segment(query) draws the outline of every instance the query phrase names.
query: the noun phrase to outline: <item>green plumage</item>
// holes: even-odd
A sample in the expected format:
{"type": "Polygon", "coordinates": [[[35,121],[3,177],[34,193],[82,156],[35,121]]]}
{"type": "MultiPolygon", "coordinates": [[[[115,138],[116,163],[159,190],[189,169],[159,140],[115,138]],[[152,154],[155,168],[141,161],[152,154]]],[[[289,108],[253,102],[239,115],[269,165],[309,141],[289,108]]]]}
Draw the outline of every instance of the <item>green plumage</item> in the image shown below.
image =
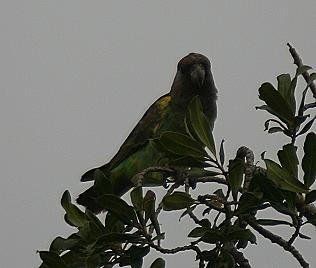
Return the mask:
{"type": "MultiPolygon", "coordinates": [[[[216,116],[216,95],[217,91],[211,73],[209,60],[201,54],[192,53],[180,60],[178,64],[177,72],[170,93],[161,97],[154,103],[150,107],[122,145],[116,155],[106,164],[98,168],[110,179],[115,194],[122,195],[126,192],[133,186],[131,180],[133,176],[148,167],[166,165],[168,162],[164,155],[158,151],[151,141],[153,139],[158,137],[165,131],[171,131],[184,132],[184,119],[187,107],[190,101],[194,96],[199,95],[203,106],[203,110],[213,126],[216,116]]],[[[83,205],[95,213],[100,213],[103,209],[97,202],[97,192],[93,186],[78,196],[77,203],[83,205]]],[[[83,174],[81,181],[93,181],[95,168],[83,174]]],[[[154,178],[158,183],[161,178],[158,174],[154,178]]]]}

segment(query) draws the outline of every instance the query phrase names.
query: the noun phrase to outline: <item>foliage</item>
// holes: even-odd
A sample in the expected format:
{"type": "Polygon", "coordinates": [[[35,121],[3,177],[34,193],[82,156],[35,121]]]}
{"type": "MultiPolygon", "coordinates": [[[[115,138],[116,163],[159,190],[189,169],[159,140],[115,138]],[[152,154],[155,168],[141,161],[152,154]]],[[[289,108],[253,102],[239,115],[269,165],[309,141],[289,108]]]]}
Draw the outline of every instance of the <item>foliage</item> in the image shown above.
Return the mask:
{"type": "MultiPolygon", "coordinates": [[[[107,210],[104,222],[87,210],[84,212],[72,203],[68,190],[63,194],[61,204],[65,211],[65,221],[77,231],[66,238],[58,237],[54,239],[48,251],[39,251],[40,257],[43,262],[40,268],[112,267],[116,264],[138,268],[142,267],[143,259],[153,248],[163,254],[174,254],[181,251],[191,250],[195,252],[199,267],[213,268],[218,267],[250,267],[249,263],[240,250],[256,243],[256,235],[262,235],[291,253],[304,268],[309,266],[292,245],[295,239],[311,239],[301,231],[303,226],[309,224],[316,225],[316,215],[313,203],[316,199],[316,190],[310,190],[316,180],[316,134],[310,130],[316,117],[307,112],[305,100],[308,89],[316,77],[315,73],[311,74],[302,93],[296,92],[298,79],[311,68],[304,65],[298,67],[293,77],[288,74],[282,74],[277,77],[277,88],[269,83],[263,83],[259,89],[259,97],[265,104],[255,108],[267,111],[271,117],[264,123],[267,133],[280,133],[290,138],[289,142],[281,147],[277,153],[278,162],[262,157],[266,167],[255,166],[250,148],[241,147],[234,159],[226,161],[223,140],[217,150],[209,122],[204,114],[200,100],[196,96],[190,103],[185,120],[186,133],[166,132],[153,142],[166,154],[171,161],[174,171],[170,177],[165,180],[165,187],[169,189],[158,205],[155,193],[149,189],[144,195],[144,189],[139,185],[130,192],[131,205],[109,191],[105,191],[100,201],[107,210]],[[158,218],[162,211],[183,210],[181,217],[190,217],[196,226],[187,234],[192,240],[190,245],[169,249],[160,246],[166,234],[160,231],[161,225],[158,218]],[[192,195],[192,191],[200,182],[217,183],[222,184],[215,192],[197,196],[192,195]],[[294,229],[292,237],[287,241],[264,228],[279,225],[294,229]],[[276,213],[273,219],[260,218],[260,212],[266,209],[272,210],[276,213]],[[299,148],[296,144],[298,138],[304,139],[304,148],[299,148]],[[198,206],[204,209],[202,215],[197,215],[194,211],[198,206]],[[214,219],[210,218],[209,211],[214,211],[218,214],[214,219]],[[277,219],[283,215],[287,216],[287,220],[277,219]],[[300,95],[300,101],[297,100],[296,95],[300,95]],[[300,160],[299,152],[304,156],[300,160]]],[[[157,258],[150,267],[155,268],[165,268],[165,261],[161,258],[157,258]]],[[[105,178],[98,169],[96,177],[105,178]]]]}

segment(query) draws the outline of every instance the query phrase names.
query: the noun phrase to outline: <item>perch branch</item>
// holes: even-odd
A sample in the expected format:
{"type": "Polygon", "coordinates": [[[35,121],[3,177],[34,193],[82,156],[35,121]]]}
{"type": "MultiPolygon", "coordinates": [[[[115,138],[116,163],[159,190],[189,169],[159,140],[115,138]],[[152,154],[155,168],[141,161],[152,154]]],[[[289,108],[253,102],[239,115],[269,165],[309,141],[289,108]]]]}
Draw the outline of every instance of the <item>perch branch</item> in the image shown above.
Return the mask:
{"type": "MultiPolygon", "coordinates": [[[[288,42],[287,44],[289,48],[289,51],[292,56],[294,60],[294,65],[295,63],[298,67],[303,66],[303,64],[302,60],[296,51],[294,47],[292,47],[288,42]]],[[[314,98],[316,99],[316,87],[314,83],[312,81],[309,85],[309,87],[311,90],[314,98]]],[[[309,83],[310,81],[310,76],[307,71],[302,74],[306,82],[309,83]]]]}
{"type": "Polygon", "coordinates": [[[253,217],[248,217],[244,219],[250,226],[264,237],[268,239],[273,243],[275,243],[282,247],[284,250],[290,252],[297,260],[303,268],[309,268],[309,264],[305,261],[303,257],[295,247],[290,244],[281,237],[272,233],[256,223],[253,217]]]}

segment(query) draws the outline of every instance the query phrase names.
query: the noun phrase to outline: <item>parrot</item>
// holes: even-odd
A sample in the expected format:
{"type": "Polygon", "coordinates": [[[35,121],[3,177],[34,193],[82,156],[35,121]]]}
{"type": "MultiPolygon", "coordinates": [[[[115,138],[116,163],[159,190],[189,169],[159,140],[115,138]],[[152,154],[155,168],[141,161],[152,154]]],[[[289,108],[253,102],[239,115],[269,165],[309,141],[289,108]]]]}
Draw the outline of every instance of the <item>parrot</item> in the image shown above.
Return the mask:
{"type": "MultiPolygon", "coordinates": [[[[151,166],[164,165],[168,164],[168,161],[152,142],[155,138],[159,138],[161,134],[167,131],[181,132],[185,134],[185,125],[184,120],[188,105],[195,95],[199,97],[203,107],[203,111],[210,123],[212,130],[217,116],[217,89],[214,82],[211,70],[211,63],[207,57],[198,53],[190,53],[184,57],[178,62],[176,74],[170,91],[156,100],[148,109],[134,128],[118,151],[110,161],[102,166],[91,169],[82,175],[81,180],[83,182],[93,181],[95,172],[98,169],[108,178],[112,186],[113,193],[118,196],[122,196],[134,186],[131,179],[138,173],[151,166]]],[[[95,185],[93,185],[78,196],[77,203],[85,207],[95,214],[102,212],[105,209],[97,202],[98,192],[95,185]]]]}

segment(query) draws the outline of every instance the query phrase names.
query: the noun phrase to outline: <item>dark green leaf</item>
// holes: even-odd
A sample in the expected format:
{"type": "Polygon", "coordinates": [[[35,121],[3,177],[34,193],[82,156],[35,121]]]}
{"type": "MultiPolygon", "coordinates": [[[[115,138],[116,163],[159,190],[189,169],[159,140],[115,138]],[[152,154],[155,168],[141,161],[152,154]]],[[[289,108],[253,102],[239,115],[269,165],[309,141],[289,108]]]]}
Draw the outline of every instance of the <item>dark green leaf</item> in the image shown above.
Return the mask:
{"type": "Polygon", "coordinates": [[[218,230],[212,229],[207,232],[201,237],[200,241],[211,244],[215,244],[219,242],[224,241],[224,236],[222,232],[218,230]]]}
{"type": "Polygon", "coordinates": [[[150,249],[150,247],[149,246],[141,247],[133,245],[128,249],[128,252],[131,257],[131,267],[134,268],[141,268],[142,266],[143,261],[143,257],[147,255],[149,253],[150,249]]]}
{"type": "Polygon", "coordinates": [[[219,154],[220,158],[220,162],[223,167],[225,160],[224,142],[224,139],[221,141],[219,154]]]}
{"type": "Polygon", "coordinates": [[[143,201],[144,202],[143,205],[145,213],[145,221],[146,223],[148,219],[154,216],[155,212],[155,206],[156,196],[154,192],[150,190],[149,189],[146,193],[146,194],[143,201]]]}
{"type": "Polygon", "coordinates": [[[83,226],[84,225],[88,222],[87,218],[84,212],[81,211],[81,210],[71,203],[71,197],[68,191],[65,191],[63,194],[61,201],[61,204],[64,209],[65,209],[66,213],[65,217],[68,223],[69,223],[74,226],[79,227],[83,226]]]}
{"type": "Polygon", "coordinates": [[[169,163],[171,166],[192,167],[209,167],[212,166],[203,160],[199,160],[192,157],[185,156],[181,156],[170,160],[169,163]]]}
{"type": "Polygon", "coordinates": [[[125,228],[123,223],[114,215],[110,213],[107,213],[105,220],[105,233],[109,233],[116,232],[120,233],[123,232],[124,228],[125,228]]]}
{"type": "Polygon", "coordinates": [[[77,245],[80,241],[80,238],[78,237],[68,238],[66,239],[59,236],[58,235],[52,242],[50,246],[50,251],[59,254],[64,251],[72,248],[77,245]]]}
{"type": "Polygon", "coordinates": [[[267,167],[267,178],[270,180],[280,189],[294,192],[305,193],[308,191],[308,188],[298,180],[285,169],[273,161],[268,159],[264,159],[265,163],[267,167]]]}
{"type": "Polygon", "coordinates": [[[235,260],[232,255],[228,252],[224,250],[221,250],[221,252],[219,256],[216,260],[215,266],[212,267],[216,268],[235,268],[236,266],[235,260]]]}
{"type": "Polygon", "coordinates": [[[299,233],[299,236],[300,238],[309,240],[312,238],[308,236],[301,233],[299,233]]]}
{"type": "Polygon", "coordinates": [[[139,236],[140,235],[132,234],[113,233],[108,233],[110,234],[107,234],[100,236],[95,245],[97,246],[106,244],[127,243],[137,243],[144,242],[144,239],[139,236]]]}
{"type": "Polygon", "coordinates": [[[303,128],[297,135],[298,136],[299,136],[306,133],[308,130],[309,132],[309,130],[313,124],[316,118],[316,115],[315,117],[308,122],[307,122],[303,128]]]}
{"type": "Polygon", "coordinates": [[[101,259],[99,254],[95,254],[90,256],[86,259],[86,267],[84,268],[93,268],[100,267],[101,259]]]}
{"type": "Polygon", "coordinates": [[[264,101],[281,120],[287,123],[289,123],[294,120],[294,114],[290,106],[289,105],[279,92],[269,83],[263,83],[259,89],[259,98],[264,101]]]}
{"type": "Polygon", "coordinates": [[[44,251],[40,251],[39,253],[42,260],[44,264],[45,264],[50,268],[70,268],[66,264],[61,258],[59,255],[53,252],[44,251]]]}
{"type": "Polygon", "coordinates": [[[238,214],[244,214],[249,212],[253,209],[255,208],[263,202],[262,199],[263,194],[262,193],[250,192],[247,192],[243,193],[239,200],[238,204],[238,208],[236,212],[238,214]]]}
{"type": "Polygon", "coordinates": [[[194,137],[197,137],[199,141],[203,143],[213,154],[214,155],[216,155],[215,145],[212,133],[212,128],[207,118],[203,112],[203,108],[200,100],[198,96],[197,96],[193,98],[188,107],[188,112],[190,124],[192,127],[194,131],[194,137]]]}
{"type": "Polygon", "coordinates": [[[202,237],[206,232],[210,231],[210,228],[208,227],[195,227],[188,235],[188,237],[202,237]]]}
{"type": "Polygon", "coordinates": [[[101,197],[100,196],[99,202],[103,204],[103,207],[111,213],[113,214],[124,223],[128,225],[133,225],[138,222],[137,221],[136,215],[134,209],[130,206],[123,200],[117,196],[108,194],[106,194],[101,197]]]}
{"type": "Polygon", "coordinates": [[[231,188],[233,197],[236,202],[237,199],[237,195],[242,183],[243,179],[244,168],[245,168],[244,160],[237,158],[229,161],[228,172],[228,181],[231,188]]]}
{"type": "Polygon", "coordinates": [[[241,230],[230,232],[227,234],[225,240],[228,241],[244,240],[248,241],[253,244],[256,244],[256,236],[248,229],[244,229],[246,230],[241,230]]]}
{"type": "Polygon", "coordinates": [[[296,154],[297,148],[297,147],[292,144],[288,144],[283,146],[283,149],[278,151],[278,157],[282,167],[284,168],[291,174],[296,178],[298,177],[298,166],[299,162],[296,154]]]}
{"type": "Polygon", "coordinates": [[[79,232],[76,234],[84,240],[88,242],[93,242],[101,236],[102,234],[101,230],[99,229],[97,225],[92,222],[88,222],[84,225],[85,226],[79,227],[79,232]]]}
{"type": "Polygon", "coordinates": [[[291,78],[289,74],[282,74],[277,77],[278,83],[278,90],[283,97],[287,102],[291,108],[292,111],[295,115],[296,105],[294,91],[295,90],[291,90],[290,83],[291,85],[291,78]]]}
{"type": "Polygon", "coordinates": [[[214,191],[214,195],[215,194],[221,198],[223,198],[224,200],[225,196],[222,189],[217,189],[219,190],[214,191]]]}
{"type": "Polygon", "coordinates": [[[315,226],[316,226],[316,214],[314,214],[314,215],[309,218],[308,217],[308,222],[315,226]]]}
{"type": "Polygon", "coordinates": [[[316,190],[314,190],[310,191],[310,192],[306,194],[305,200],[307,204],[316,201],[316,190]]]}
{"type": "Polygon", "coordinates": [[[143,197],[142,186],[141,188],[140,186],[133,189],[130,194],[132,203],[134,207],[135,207],[137,211],[143,211],[143,197]]]}
{"type": "Polygon", "coordinates": [[[151,264],[150,268],[165,268],[165,263],[164,259],[160,258],[158,258],[151,264]]]}
{"type": "Polygon", "coordinates": [[[187,208],[193,205],[194,201],[188,193],[175,191],[174,193],[168,196],[165,196],[162,201],[163,207],[164,210],[168,211],[175,210],[179,210],[187,208]]]}
{"type": "Polygon", "coordinates": [[[71,250],[61,256],[62,260],[71,268],[75,268],[84,267],[86,268],[86,256],[85,256],[81,253],[77,251],[71,250]]]}
{"type": "Polygon", "coordinates": [[[304,182],[307,187],[310,187],[314,182],[316,178],[316,135],[313,131],[306,136],[306,138],[304,144],[304,156],[302,162],[302,168],[304,172],[304,182]]]}
{"type": "Polygon", "coordinates": [[[160,143],[163,147],[164,150],[183,156],[187,156],[200,159],[201,160],[205,157],[207,157],[207,154],[202,145],[198,142],[194,140],[190,137],[180,133],[167,131],[169,132],[164,132],[159,139],[160,143]]]}
{"type": "Polygon", "coordinates": [[[292,226],[294,225],[286,221],[281,220],[265,219],[257,219],[256,222],[261,225],[267,226],[271,226],[284,225],[292,226]]]}
{"type": "Polygon", "coordinates": [[[283,132],[283,129],[280,127],[271,127],[268,131],[268,133],[273,134],[271,133],[283,132]]]}
{"type": "Polygon", "coordinates": [[[99,218],[94,215],[91,211],[87,210],[86,209],[85,215],[86,213],[87,218],[89,221],[94,223],[98,228],[102,233],[105,229],[104,226],[101,222],[99,218]]]}

